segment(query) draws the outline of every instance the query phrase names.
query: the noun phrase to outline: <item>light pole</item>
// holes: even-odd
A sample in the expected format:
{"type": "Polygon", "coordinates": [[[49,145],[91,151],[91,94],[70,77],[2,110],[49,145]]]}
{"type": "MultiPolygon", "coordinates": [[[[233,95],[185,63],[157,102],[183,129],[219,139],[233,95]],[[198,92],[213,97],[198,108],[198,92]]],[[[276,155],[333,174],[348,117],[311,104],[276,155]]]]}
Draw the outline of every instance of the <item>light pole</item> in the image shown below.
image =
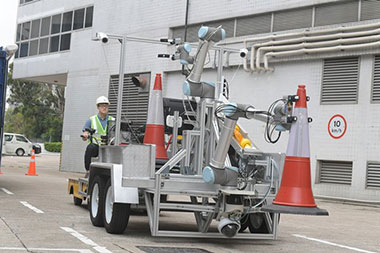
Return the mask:
{"type": "Polygon", "coordinates": [[[125,55],[125,49],[126,37],[121,35],[111,35],[100,32],[98,32],[95,39],[93,40],[100,41],[105,44],[108,43],[109,39],[117,39],[121,44],[120,58],[119,69],[119,81],[118,86],[117,107],[116,121],[115,138],[115,145],[119,145],[121,143],[120,139],[121,117],[122,106],[123,84],[124,77],[125,55]]]}

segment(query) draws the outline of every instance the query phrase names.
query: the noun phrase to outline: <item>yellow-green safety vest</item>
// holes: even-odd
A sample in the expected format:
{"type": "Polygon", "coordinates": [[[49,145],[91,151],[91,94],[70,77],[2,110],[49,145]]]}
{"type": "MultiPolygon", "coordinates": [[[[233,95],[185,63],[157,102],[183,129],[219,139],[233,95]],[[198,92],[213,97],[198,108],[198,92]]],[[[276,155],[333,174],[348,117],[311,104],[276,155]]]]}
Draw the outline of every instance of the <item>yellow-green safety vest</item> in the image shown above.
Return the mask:
{"type": "MultiPolygon", "coordinates": [[[[95,116],[90,117],[91,124],[91,128],[96,130],[94,134],[93,135],[92,143],[99,145],[103,144],[102,143],[101,137],[103,134],[103,136],[107,134],[107,132],[108,122],[115,119],[111,116],[108,116],[107,123],[104,129],[98,117],[98,115],[93,115],[95,116]]],[[[91,143],[91,140],[89,140],[89,143],[91,143]]]]}

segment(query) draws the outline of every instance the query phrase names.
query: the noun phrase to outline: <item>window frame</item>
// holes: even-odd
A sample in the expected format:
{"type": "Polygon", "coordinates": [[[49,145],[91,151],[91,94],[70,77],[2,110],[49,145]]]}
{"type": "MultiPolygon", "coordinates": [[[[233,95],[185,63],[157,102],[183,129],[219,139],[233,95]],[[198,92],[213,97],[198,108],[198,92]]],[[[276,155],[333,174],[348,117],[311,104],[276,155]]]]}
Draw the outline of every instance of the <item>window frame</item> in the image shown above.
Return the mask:
{"type": "Polygon", "coordinates": [[[15,58],[18,59],[18,58],[32,57],[43,55],[70,51],[71,47],[72,37],[72,33],[77,31],[81,31],[85,29],[91,29],[93,25],[94,5],[88,5],[79,8],[65,11],[61,13],[58,13],[47,16],[43,16],[39,18],[16,24],[16,42],[19,46],[20,50],[17,51],[15,58]],[[75,11],[80,11],[78,10],[83,10],[83,15],[82,28],[74,29],[74,23],[75,11]],[[63,23],[64,15],[71,12],[71,25],[69,30],[64,30],[63,23]],[[52,34],[53,26],[53,17],[59,15],[60,17],[59,32],[52,34]],[[39,31],[37,37],[31,38],[33,22],[37,22],[39,19],[39,31]],[[50,52],[51,48],[50,46],[53,37],[58,36],[58,51],[50,52]],[[37,54],[30,55],[30,44],[36,40],[38,40],[37,50],[37,54]],[[86,26],[86,17],[88,14],[87,10],[92,8],[91,26],[86,26]],[[29,35],[26,40],[26,35],[22,36],[24,24],[29,23],[29,35]],[[62,39],[68,36],[69,33],[69,45],[67,50],[67,47],[62,47],[62,39]],[[47,39],[48,44],[47,49],[43,50],[40,48],[42,44],[41,41],[47,39]],[[27,42],[27,55],[23,54],[23,56],[21,57],[21,45],[25,47],[27,42]],[[43,26],[45,19],[48,24],[48,30],[45,28],[43,34],[43,27],[47,26],[47,25],[43,26]],[[20,33],[17,33],[18,28],[20,33]]]}

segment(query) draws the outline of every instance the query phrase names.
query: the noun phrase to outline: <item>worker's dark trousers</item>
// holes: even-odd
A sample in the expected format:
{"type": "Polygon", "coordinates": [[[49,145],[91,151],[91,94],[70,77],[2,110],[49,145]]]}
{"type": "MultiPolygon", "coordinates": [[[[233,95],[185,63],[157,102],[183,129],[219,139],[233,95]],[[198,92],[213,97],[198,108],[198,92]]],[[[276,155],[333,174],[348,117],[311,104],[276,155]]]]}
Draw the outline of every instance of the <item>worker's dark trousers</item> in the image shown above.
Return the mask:
{"type": "Polygon", "coordinates": [[[99,146],[95,144],[92,143],[88,145],[85,152],[85,159],[84,157],[85,167],[86,171],[89,171],[91,160],[92,157],[97,157],[98,155],[99,150],[99,146]]]}

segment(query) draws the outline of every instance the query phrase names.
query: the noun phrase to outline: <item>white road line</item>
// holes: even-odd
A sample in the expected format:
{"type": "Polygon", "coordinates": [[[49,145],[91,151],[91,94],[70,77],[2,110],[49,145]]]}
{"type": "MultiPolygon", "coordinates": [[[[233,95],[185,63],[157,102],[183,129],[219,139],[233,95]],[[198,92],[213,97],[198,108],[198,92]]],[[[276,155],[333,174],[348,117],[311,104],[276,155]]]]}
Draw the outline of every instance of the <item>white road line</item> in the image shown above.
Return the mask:
{"type": "Polygon", "coordinates": [[[302,235],[294,234],[293,235],[293,236],[305,239],[322,243],[327,244],[333,246],[339,247],[347,249],[354,251],[368,253],[375,253],[377,252],[369,251],[357,248],[347,246],[334,243],[327,241],[314,238],[307,237],[302,235]]]}
{"type": "Polygon", "coordinates": [[[39,213],[44,213],[44,212],[28,203],[29,202],[24,201],[20,201],[20,203],[34,211],[34,212],[39,213]]]}
{"type": "Polygon", "coordinates": [[[84,243],[90,246],[95,250],[98,252],[103,253],[113,253],[104,247],[102,247],[100,246],[90,239],[81,234],[73,229],[68,227],[61,227],[61,229],[62,229],[78,239],[84,243]]]}
{"type": "Polygon", "coordinates": [[[5,251],[26,251],[24,252],[31,251],[50,251],[67,252],[71,252],[88,253],[93,253],[91,250],[87,249],[63,249],[55,248],[57,249],[51,248],[26,248],[8,247],[0,247],[0,251],[4,250],[5,251]]]}
{"type": "Polygon", "coordinates": [[[11,195],[15,194],[13,193],[8,190],[4,188],[1,188],[1,190],[7,194],[11,195]]]}

